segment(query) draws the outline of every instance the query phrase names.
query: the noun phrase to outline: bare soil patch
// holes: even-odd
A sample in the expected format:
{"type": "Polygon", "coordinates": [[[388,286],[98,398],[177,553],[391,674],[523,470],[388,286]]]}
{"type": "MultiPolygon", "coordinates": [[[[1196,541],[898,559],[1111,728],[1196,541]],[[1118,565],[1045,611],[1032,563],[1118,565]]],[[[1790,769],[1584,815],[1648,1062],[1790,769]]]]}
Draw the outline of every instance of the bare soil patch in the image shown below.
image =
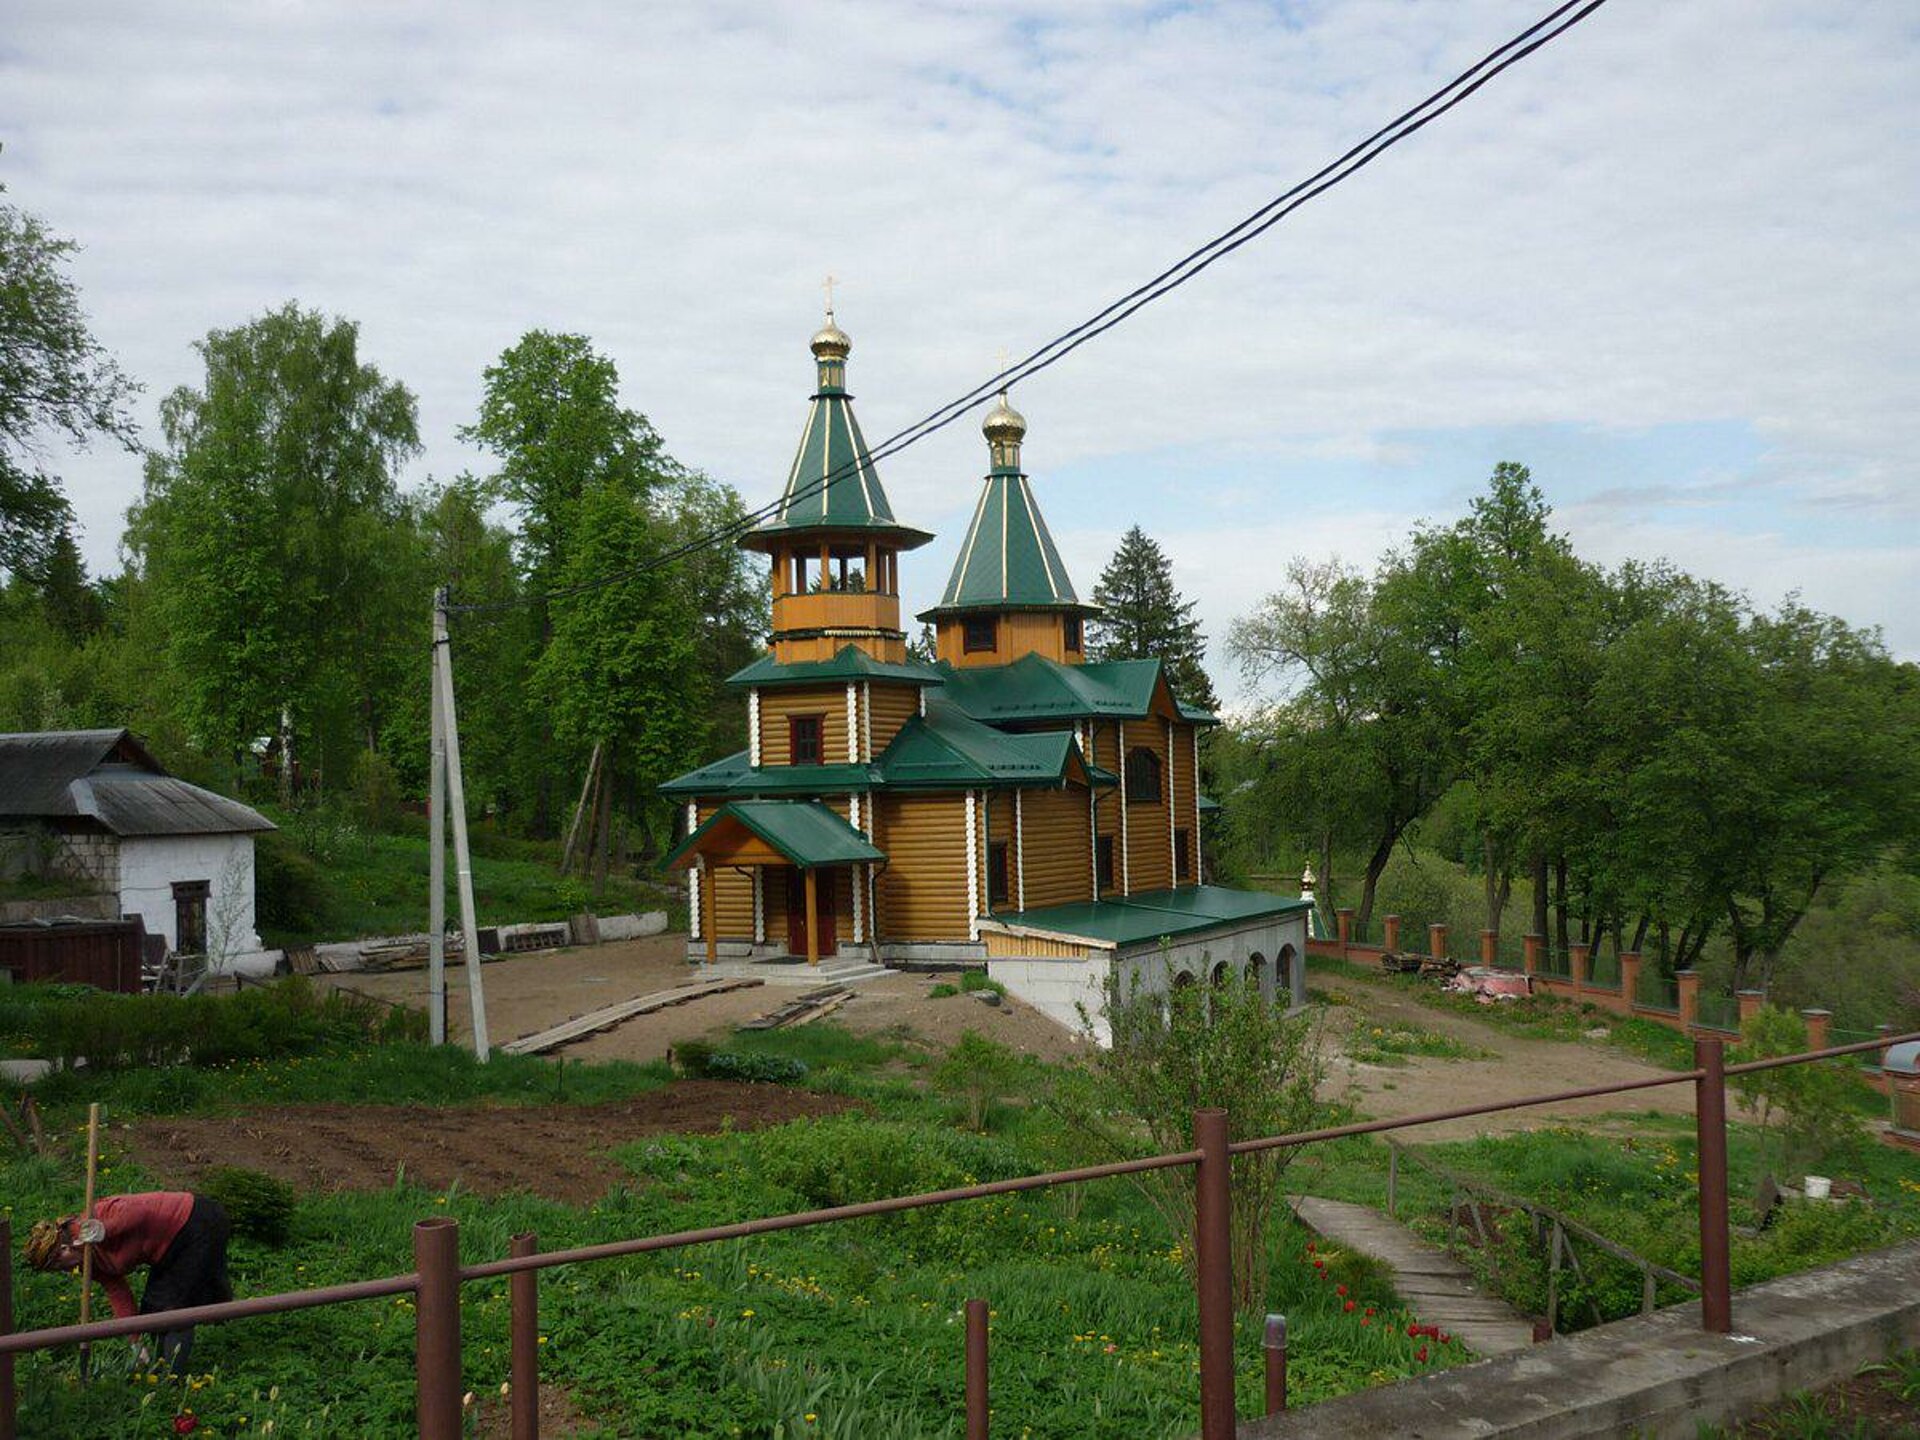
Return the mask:
{"type": "MultiPolygon", "coordinates": [[[[696,982],[703,972],[686,961],[686,934],[670,933],[641,940],[500,959],[482,967],[490,1036],[495,1044],[543,1030],[594,1009],[696,982]]],[[[958,985],[957,971],[943,974],[902,973],[857,984],[852,999],[833,1014],[832,1021],[854,1031],[912,1040],[942,1054],[966,1029],[975,1029],[1018,1051],[1055,1061],[1083,1053],[1086,1043],[1032,1008],[1009,997],[993,1008],[968,995],[929,999],[930,988],[942,981],[958,985]]],[[[800,992],[788,986],[765,985],[712,996],[630,1020],[558,1051],[572,1058],[645,1062],[664,1058],[675,1042],[698,1037],[723,1041],[733,1028],[769,1011],[800,992]]],[[[427,1000],[425,970],[321,976],[321,983],[423,1008],[427,1000]]],[[[448,1031],[451,1039],[468,1042],[472,1030],[463,968],[448,967],[448,1031]]]]}
{"type": "MultiPolygon", "coordinates": [[[[1533,1039],[1447,1011],[1426,1007],[1393,986],[1342,976],[1337,985],[1357,1003],[1332,1009],[1327,1022],[1334,1052],[1325,1094],[1350,1098],[1367,1116],[1384,1119],[1520,1098],[1561,1090],[1626,1082],[1670,1073],[1600,1042],[1568,1042],[1533,1039]],[[1475,1060],[1409,1056],[1401,1066],[1379,1066],[1347,1061],[1342,1045],[1352,1028],[1391,1024],[1440,1033],[1488,1050],[1496,1058],[1475,1060]]],[[[1410,1142],[1469,1139],[1479,1135],[1511,1133],[1624,1111],[1692,1115],[1692,1086],[1678,1082],[1670,1086],[1426,1125],[1403,1135],[1410,1142]]]]}
{"type": "Polygon", "coordinates": [[[331,1104],[263,1108],[229,1114],[140,1121],[131,1131],[131,1150],[141,1165],[166,1183],[188,1186],[210,1165],[238,1165],[278,1176],[306,1191],[347,1191],[386,1188],[403,1168],[406,1179],[438,1190],[454,1185],[486,1195],[524,1191],[567,1203],[586,1204],[601,1197],[623,1173],[605,1155],[614,1146],[658,1133],[713,1133],[727,1124],[745,1131],[843,1111],[858,1103],[843,1097],[785,1088],[716,1081],[685,1081],[627,1100],[590,1105],[434,1107],[331,1104]]]}

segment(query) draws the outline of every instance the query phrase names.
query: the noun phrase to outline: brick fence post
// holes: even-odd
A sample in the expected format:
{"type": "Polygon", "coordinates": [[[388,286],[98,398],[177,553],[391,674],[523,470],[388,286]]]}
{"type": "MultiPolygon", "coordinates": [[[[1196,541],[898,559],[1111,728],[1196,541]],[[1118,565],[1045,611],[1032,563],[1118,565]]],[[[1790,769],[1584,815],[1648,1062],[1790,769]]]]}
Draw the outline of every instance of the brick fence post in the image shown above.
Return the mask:
{"type": "Polygon", "coordinates": [[[1827,1048],[1830,1043],[1830,1027],[1832,1012],[1826,1009],[1810,1008],[1801,1012],[1806,1025],[1808,1048],[1813,1051],[1827,1048]]]}
{"type": "Polygon", "coordinates": [[[1740,1024],[1744,1027],[1745,1023],[1759,1013],[1765,1004],[1766,994],[1765,990],[1750,989],[1737,992],[1738,1014],[1740,1024]]]}
{"type": "Polygon", "coordinates": [[[1620,984],[1622,997],[1629,1012],[1637,1001],[1642,955],[1637,951],[1625,950],[1619,954],[1620,984]]]}
{"type": "Polygon", "coordinates": [[[1700,978],[1697,972],[1689,969],[1676,972],[1675,977],[1678,1009],[1683,1027],[1691,1027],[1697,1023],[1697,1018],[1700,978]]]}
{"type": "Polygon", "coordinates": [[[1429,955],[1435,959],[1445,959],[1448,955],[1449,928],[1446,923],[1431,923],[1429,927],[1429,955]]]}
{"type": "Polygon", "coordinates": [[[1480,962],[1483,967],[1491,968],[1496,965],[1498,953],[1498,932],[1493,929],[1482,929],[1480,936],[1480,962]]]}
{"type": "Polygon", "coordinates": [[[1569,944],[1569,962],[1570,976],[1576,989],[1586,988],[1590,981],[1590,963],[1591,944],[1575,942],[1569,944]]]}
{"type": "Polygon", "coordinates": [[[1530,976],[1539,972],[1543,937],[1537,933],[1528,933],[1523,938],[1523,971],[1530,976]]]}
{"type": "Polygon", "coordinates": [[[1343,960],[1352,939],[1352,929],[1356,911],[1351,907],[1341,907],[1335,910],[1337,938],[1343,960]]]}
{"type": "Polygon", "coordinates": [[[1384,940],[1384,949],[1390,953],[1399,951],[1401,917],[1396,914],[1389,914],[1383,918],[1384,940]]]}

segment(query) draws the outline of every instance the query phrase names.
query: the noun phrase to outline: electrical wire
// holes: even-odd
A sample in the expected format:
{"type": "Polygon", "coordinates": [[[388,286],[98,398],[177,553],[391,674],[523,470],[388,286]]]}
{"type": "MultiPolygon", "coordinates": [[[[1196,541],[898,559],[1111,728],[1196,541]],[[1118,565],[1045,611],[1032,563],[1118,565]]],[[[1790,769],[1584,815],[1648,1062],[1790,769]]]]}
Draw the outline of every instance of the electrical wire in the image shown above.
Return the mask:
{"type": "Polygon", "coordinates": [[[1465,101],[1494,78],[1583,22],[1609,0],[1568,0],[1336,158],[1125,295],[960,396],[868,449],[867,454],[724,524],[636,564],[591,580],[500,601],[447,604],[448,613],[479,613],[547,603],[614,585],[748,534],[773,514],[913,445],[955,422],[994,394],[1053,365],[1260,236],[1307,203],[1351,177],[1380,156],[1465,101]]]}

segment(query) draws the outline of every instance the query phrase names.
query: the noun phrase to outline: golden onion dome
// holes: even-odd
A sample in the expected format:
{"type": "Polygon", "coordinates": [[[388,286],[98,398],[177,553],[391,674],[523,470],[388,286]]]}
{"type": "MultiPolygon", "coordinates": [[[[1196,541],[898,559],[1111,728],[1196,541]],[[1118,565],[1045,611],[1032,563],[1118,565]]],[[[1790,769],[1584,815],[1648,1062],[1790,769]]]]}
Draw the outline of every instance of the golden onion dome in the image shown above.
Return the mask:
{"type": "Polygon", "coordinates": [[[994,407],[985,416],[982,423],[982,432],[990,440],[1006,440],[1017,441],[1024,437],[1028,424],[1022,415],[1012,407],[1003,391],[994,407]]]}
{"type": "Polygon", "coordinates": [[[850,337],[838,327],[830,310],[825,325],[812,336],[810,343],[811,352],[819,359],[838,358],[843,359],[850,353],[851,345],[850,337]]]}

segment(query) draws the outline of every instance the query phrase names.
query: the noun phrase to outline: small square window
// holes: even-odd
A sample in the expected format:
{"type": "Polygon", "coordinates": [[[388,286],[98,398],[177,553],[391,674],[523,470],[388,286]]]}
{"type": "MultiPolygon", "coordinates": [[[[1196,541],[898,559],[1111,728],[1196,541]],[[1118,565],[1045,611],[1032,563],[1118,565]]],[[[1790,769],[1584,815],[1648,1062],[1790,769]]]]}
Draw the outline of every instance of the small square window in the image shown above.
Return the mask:
{"type": "Polygon", "coordinates": [[[989,843],[987,860],[988,886],[988,900],[990,908],[1008,903],[1010,896],[1009,845],[1003,841],[989,843]]]}
{"type": "Polygon", "coordinates": [[[817,765],[823,762],[822,733],[822,717],[816,715],[790,716],[790,763],[796,765],[817,765]]]}
{"type": "Polygon", "coordinates": [[[1114,839],[1112,835],[1099,835],[1096,841],[1096,879],[1098,892],[1104,893],[1114,888],[1114,839]]]}
{"type": "Polygon", "coordinates": [[[992,616],[969,618],[964,622],[964,649],[965,653],[992,652],[996,647],[996,621],[992,616]]]}

